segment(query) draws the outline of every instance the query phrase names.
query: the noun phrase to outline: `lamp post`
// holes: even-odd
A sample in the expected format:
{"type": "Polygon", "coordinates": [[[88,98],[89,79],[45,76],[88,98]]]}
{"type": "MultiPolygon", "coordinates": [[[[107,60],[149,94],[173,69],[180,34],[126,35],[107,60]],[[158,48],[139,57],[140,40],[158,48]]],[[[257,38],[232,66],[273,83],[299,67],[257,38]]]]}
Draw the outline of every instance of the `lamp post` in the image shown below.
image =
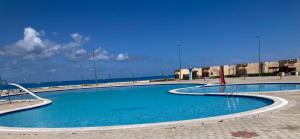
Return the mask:
{"type": "Polygon", "coordinates": [[[260,36],[256,36],[256,37],[258,40],[258,58],[259,66],[259,70],[258,73],[259,71],[259,76],[261,76],[261,40],[260,36]]]}
{"type": "Polygon", "coordinates": [[[182,75],[181,70],[182,67],[181,62],[181,45],[180,44],[176,45],[178,46],[178,51],[179,65],[179,70],[180,74],[179,79],[180,79],[182,75]]]}
{"type": "Polygon", "coordinates": [[[83,80],[84,78],[82,74],[81,77],[81,86],[84,86],[84,81],[83,80]]]}
{"type": "Polygon", "coordinates": [[[133,78],[135,78],[134,73],[131,73],[131,77],[133,85],[135,83],[135,79],[133,78]]]}
{"type": "Polygon", "coordinates": [[[110,72],[108,76],[109,76],[110,88],[112,85],[112,83],[111,74],[110,72]]]}
{"type": "Polygon", "coordinates": [[[96,70],[96,66],[95,55],[95,49],[93,49],[93,65],[94,73],[96,84],[97,86],[98,84],[98,79],[96,70]]]}
{"type": "Polygon", "coordinates": [[[0,89],[2,92],[2,81],[1,72],[0,75],[0,89]]]}

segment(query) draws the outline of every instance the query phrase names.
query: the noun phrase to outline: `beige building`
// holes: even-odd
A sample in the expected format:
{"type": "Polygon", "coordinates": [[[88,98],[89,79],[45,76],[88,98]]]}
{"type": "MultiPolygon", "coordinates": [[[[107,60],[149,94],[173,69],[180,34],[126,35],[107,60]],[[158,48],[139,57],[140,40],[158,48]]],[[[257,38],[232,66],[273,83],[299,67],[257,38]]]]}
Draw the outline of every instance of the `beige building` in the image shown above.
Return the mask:
{"type": "Polygon", "coordinates": [[[297,62],[295,64],[296,70],[296,74],[294,75],[299,76],[300,76],[300,59],[297,59],[297,62]]]}
{"type": "Polygon", "coordinates": [[[219,76],[220,66],[211,66],[209,69],[209,77],[218,77],[219,76]]]}
{"type": "Polygon", "coordinates": [[[202,68],[194,68],[192,69],[192,73],[193,79],[203,78],[201,77],[203,77],[202,74],[202,68]]]}
{"type": "Polygon", "coordinates": [[[224,65],[224,75],[227,76],[235,76],[236,74],[236,65],[224,65]]]}
{"type": "Polygon", "coordinates": [[[294,63],[292,67],[294,67],[296,72],[300,72],[300,59],[295,59],[294,63]]]}
{"type": "Polygon", "coordinates": [[[236,67],[236,75],[239,76],[243,76],[247,74],[247,69],[246,71],[247,64],[237,64],[236,67]]]}
{"type": "MultiPolygon", "coordinates": [[[[279,75],[277,74],[286,75],[294,75],[299,76],[300,74],[300,59],[290,59],[288,60],[272,61],[266,62],[262,62],[261,65],[261,73],[266,73],[269,75],[279,75]]],[[[247,64],[226,65],[224,65],[224,75],[227,76],[236,76],[255,75],[259,74],[259,63],[249,63],[247,64]]],[[[193,78],[194,79],[206,77],[217,77],[219,76],[220,66],[213,66],[209,67],[201,67],[193,68],[191,73],[193,78]]],[[[179,77],[180,75],[179,69],[175,71],[175,78],[184,79],[189,79],[189,69],[181,69],[181,77],[179,77]]]]}
{"type": "Polygon", "coordinates": [[[182,69],[180,70],[176,70],[175,73],[175,78],[178,79],[189,79],[189,69],[182,69]],[[181,70],[181,74],[180,72],[181,70]]]}
{"type": "Polygon", "coordinates": [[[263,65],[263,70],[262,68],[263,73],[275,73],[279,72],[280,68],[280,65],[278,61],[273,61],[271,62],[264,62],[263,65]]]}
{"type": "Polygon", "coordinates": [[[258,74],[259,72],[259,63],[248,63],[246,67],[246,74],[249,74],[247,75],[252,74],[258,74]]]}
{"type": "Polygon", "coordinates": [[[210,67],[203,67],[202,70],[202,77],[210,77],[210,67]]]}
{"type": "Polygon", "coordinates": [[[291,75],[299,75],[300,73],[300,59],[291,59],[289,60],[284,60],[280,61],[283,65],[282,69],[281,71],[285,72],[291,75]]]}
{"type": "Polygon", "coordinates": [[[297,62],[295,64],[296,70],[299,76],[300,74],[300,59],[297,59],[297,62]]]}
{"type": "Polygon", "coordinates": [[[291,59],[287,60],[281,60],[277,63],[279,63],[279,73],[281,73],[283,75],[299,75],[299,71],[300,67],[299,66],[299,59],[291,59]]]}

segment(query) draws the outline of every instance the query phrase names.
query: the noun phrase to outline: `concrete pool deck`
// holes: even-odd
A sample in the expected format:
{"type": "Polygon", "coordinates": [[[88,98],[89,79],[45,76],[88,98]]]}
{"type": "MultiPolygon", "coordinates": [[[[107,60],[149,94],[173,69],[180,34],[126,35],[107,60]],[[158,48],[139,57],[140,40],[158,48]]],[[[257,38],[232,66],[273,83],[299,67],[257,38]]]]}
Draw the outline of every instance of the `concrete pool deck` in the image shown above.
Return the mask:
{"type": "Polygon", "coordinates": [[[15,101],[10,103],[8,102],[4,102],[0,103],[0,110],[3,111],[4,111],[17,108],[29,106],[41,103],[41,101],[39,100],[35,100],[31,101],[15,101]]]}
{"type": "MultiPolygon", "coordinates": [[[[0,131],[0,138],[8,139],[21,138],[35,139],[52,138],[79,138],[77,139],[86,138],[102,138],[106,139],[113,138],[127,138],[131,139],[140,138],[154,138],[158,139],[173,138],[189,138],[194,139],[202,138],[206,139],[213,138],[242,138],[240,137],[249,138],[293,138],[297,139],[300,138],[300,91],[293,91],[295,92],[273,93],[259,93],[268,96],[272,96],[282,98],[288,100],[289,104],[279,109],[263,113],[253,115],[234,118],[203,121],[197,121],[185,123],[184,122],[165,125],[159,125],[134,128],[128,128],[104,130],[79,131],[45,132],[41,132],[37,131],[33,132],[26,132],[0,131]]],[[[245,83],[268,82],[300,82],[300,77],[285,77],[279,81],[279,77],[264,77],[260,78],[256,77],[248,77],[244,80],[243,78],[227,79],[225,80],[229,83],[245,83]]],[[[204,82],[205,83],[217,83],[219,79],[209,79],[204,82]]],[[[204,83],[202,80],[195,80],[191,82],[185,80],[184,83],[204,83]]],[[[183,83],[183,82],[167,82],[170,83],[183,83]]]]}

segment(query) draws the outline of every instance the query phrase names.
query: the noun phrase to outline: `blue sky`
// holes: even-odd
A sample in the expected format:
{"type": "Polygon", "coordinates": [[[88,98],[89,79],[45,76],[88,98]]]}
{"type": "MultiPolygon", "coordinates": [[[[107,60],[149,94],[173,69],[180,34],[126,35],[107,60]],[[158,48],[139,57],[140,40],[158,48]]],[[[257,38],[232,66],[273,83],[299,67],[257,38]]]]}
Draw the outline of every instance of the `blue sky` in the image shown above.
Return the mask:
{"type": "Polygon", "coordinates": [[[160,0],[100,0],[96,1],[88,0],[84,1],[76,0],[72,1],[66,0],[0,0],[0,70],[2,77],[10,81],[27,82],[36,82],[58,80],[74,80],[82,78],[87,79],[93,78],[92,65],[92,49],[96,50],[95,58],[98,72],[100,78],[107,78],[110,72],[113,78],[122,77],[128,77],[133,73],[137,76],[143,76],[160,75],[162,71],[166,74],[171,74],[178,66],[178,44],[182,44],[182,57],[183,67],[203,66],[252,62],[257,61],[257,40],[256,35],[260,35],[262,39],[262,60],[274,60],[300,57],[300,0],[294,0],[160,0]]]}

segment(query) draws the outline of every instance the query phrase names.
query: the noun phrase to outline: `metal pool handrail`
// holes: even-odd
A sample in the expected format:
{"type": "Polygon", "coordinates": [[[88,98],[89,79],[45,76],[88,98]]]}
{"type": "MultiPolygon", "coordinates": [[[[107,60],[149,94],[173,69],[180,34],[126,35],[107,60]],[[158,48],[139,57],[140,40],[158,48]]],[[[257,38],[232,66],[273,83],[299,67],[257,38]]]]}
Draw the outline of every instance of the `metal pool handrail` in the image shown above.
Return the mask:
{"type": "Polygon", "coordinates": [[[232,95],[235,94],[237,94],[237,86],[235,85],[231,85],[228,90],[228,91],[225,92],[228,93],[232,95]]]}
{"type": "MultiPolygon", "coordinates": [[[[9,83],[5,80],[0,80],[1,83],[1,87],[5,87],[4,86],[6,87],[8,84],[9,83]]],[[[9,102],[11,102],[10,95],[10,90],[7,90],[7,94],[8,96],[9,102]]],[[[4,94],[4,88],[2,88],[2,93],[1,91],[0,98],[2,95],[3,92],[4,94]]]]}
{"type": "Polygon", "coordinates": [[[40,97],[36,95],[32,92],[20,85],[15,83],[8,83],[8,85],[16,86],[17,87],[21,89],[34,97],[40,100],[45,100],[45,99],[40,97]]]}

